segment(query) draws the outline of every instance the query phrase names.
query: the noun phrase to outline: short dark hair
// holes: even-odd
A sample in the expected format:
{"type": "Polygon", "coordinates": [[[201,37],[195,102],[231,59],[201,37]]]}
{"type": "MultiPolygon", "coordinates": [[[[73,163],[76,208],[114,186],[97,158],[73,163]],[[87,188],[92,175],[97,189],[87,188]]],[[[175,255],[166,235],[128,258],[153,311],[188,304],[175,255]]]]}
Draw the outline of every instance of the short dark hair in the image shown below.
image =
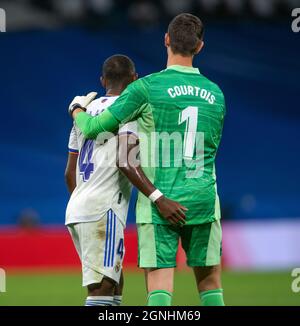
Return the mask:
{"type": "Polygon", "coordinates": [[[136,71],[135,66],[132,60],[126,55],[116,54],[106,59],[103,64],[102,71],[102,75],[112,87],[124,86],[126,87],[131,81],[132,83],[132,78],[136,71]]]}
{"type": "Polygon", "coordinates": [[[191,56],[195,54],[200,41],[204,40],[203,39],[204,31],[204,26],[201,20],[197,17],[191,14],[183,13],[176,16],[170,23],[168,27],[168,32],[170,39],[170,43],[171,49],[174,54],[179,54],[183,56],[191,56]]]}

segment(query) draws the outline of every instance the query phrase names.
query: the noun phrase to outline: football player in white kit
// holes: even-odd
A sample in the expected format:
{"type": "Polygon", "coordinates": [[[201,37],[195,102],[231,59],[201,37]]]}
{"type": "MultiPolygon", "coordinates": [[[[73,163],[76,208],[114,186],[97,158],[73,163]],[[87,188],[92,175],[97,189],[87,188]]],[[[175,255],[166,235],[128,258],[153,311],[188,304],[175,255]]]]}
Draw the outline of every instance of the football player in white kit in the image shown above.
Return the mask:
{"type": "MultiPolygon", "coordinates": [[[[82,285],[87,287],[88,293],[85,305],[90,306],[96,305],[103,306],[120,305],[122,300],[122,289],[123,285],[122,264],[125,252],[124,245],[124,231],[132,188],[131,184],[116,166],[117,152],[116,143],[117,135],[105,141],[85,139],[81,132],[74,125],[71,131],[69,142],[69,153],[65,176],[67,185],[71,195],[66,212],[66,223],[81,261],[83,278],[82,285]]],[[[93,100],[97,93],[90,93],[87,99],[87,113],[95,116],[107,109],[117,98],[129,83],[137,79],[134,63],[125,55],[114,55],[106,60],[103,65],[101,81],[103,86],[106,90],[106,96],[93,100]]],[[[137,135],[137,127],[135,122],[130,122],[119,129],[119,135],[125,133],[137,135]]],[[[72,103],[76,103],[76,97],[72,103]]]]}

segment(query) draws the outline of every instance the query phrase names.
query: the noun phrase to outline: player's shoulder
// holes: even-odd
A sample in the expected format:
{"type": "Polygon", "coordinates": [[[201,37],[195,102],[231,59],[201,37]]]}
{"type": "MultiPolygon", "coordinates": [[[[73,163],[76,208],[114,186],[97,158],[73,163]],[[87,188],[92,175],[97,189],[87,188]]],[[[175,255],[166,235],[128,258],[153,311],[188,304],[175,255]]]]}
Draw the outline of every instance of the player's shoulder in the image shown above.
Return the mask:
{"type": "Polygon", "coordinates": [[[101,97],[95,99],[87,106],[91,108],[92,107],[99,105],[101,102],[101,97]]]}
{"type": "Polygon", "coordinates": [[[147,86],[151,85],[152,81],[156,80],[157,78],[161,78],[165,72],[166,70],[167,69],[160,71],[152,73],[138,79],[135,83],[141,83],[147,86]]]}
{"type": "Polygon", "coordinates": [[[221,107],[225,115],[226,113],[226,103],[224,94],[222,90],[219,85],[215,82],[211,80],[202,74],[200,74],[202,79],[202,84],[205,85],[206,88],[213,93],[213,96],[215,100],[215,103],[216,105],[221,107]]]}
{"type": "Polygon", "coordinates": [[[138,90],[139,92],[142,91],[145,95],[149,94],[149,92],[154,81],[155,81],[161,77],[164,71],[164,70],[161,71],[152,73],[138,79],[129,85],[129,88],[138,90]]]}
{"type": "Polygon", "coordinates": [[[88,105],[87,109],[87,113],[93,114],[98,114],[105,110],[107,108],[114,103],[114,101],[119,97],[117,96],[103,96],[94,100],[88,105]]]}
{"type": "Polygon", "coordinates": [[[166,75],[168,73],[168,69],[165,69],[163,70],[149,74],[142,78],[140,79],[142,79],[146,82],[151,83],[151,81],[159,79],[166,75]]]}
{"type": "Polygon", "coordinates": [[[109,105],[116,100],[119,96],[102,96],[98,98],[97,98],[91,102],[89,106],[93,107],[98,106],[105,106],[109,105]]]}
{"type": "Polygon", "coordinates": [[[201,73],[200,74],[200,75],[203,80],[209,87],[211,89],[216,93],[222,97],[223,98],[224,98],[224,94],[221,88],[218,84],[207,77],[201,73]]]}

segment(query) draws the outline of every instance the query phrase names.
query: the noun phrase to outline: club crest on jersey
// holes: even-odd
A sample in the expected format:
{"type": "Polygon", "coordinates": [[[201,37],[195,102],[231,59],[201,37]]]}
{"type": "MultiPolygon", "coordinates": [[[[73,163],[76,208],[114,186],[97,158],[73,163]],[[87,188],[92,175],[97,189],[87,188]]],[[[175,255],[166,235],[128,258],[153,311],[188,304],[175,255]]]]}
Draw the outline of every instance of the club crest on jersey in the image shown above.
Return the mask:
{"type": "Polygon", "coordinates": [[[120,270],[121,268],[121,264],[119,260],[116,264],[115,268],[115,272],[118,273],[120,270]]]}

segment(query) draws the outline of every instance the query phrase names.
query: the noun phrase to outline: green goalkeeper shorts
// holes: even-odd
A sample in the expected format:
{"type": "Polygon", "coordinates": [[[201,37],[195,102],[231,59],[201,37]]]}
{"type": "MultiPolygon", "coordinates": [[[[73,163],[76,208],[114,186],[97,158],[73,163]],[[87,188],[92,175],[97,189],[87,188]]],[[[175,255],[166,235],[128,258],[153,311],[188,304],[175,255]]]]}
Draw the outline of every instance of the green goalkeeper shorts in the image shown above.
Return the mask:
{"type": "Polygon", "coordinates": [[[196,225],[189,225],[181,227],[172,225],[150,224],[137,224],[138,235],[139,255],[139,267],[144,268],[167,268],[176,267],[176,256],[180,239],[187,258],[187,265],[191,267],[215,266],[220,264],[222,249],[222,233],[220,220],[211,223],[196,225]]]}

